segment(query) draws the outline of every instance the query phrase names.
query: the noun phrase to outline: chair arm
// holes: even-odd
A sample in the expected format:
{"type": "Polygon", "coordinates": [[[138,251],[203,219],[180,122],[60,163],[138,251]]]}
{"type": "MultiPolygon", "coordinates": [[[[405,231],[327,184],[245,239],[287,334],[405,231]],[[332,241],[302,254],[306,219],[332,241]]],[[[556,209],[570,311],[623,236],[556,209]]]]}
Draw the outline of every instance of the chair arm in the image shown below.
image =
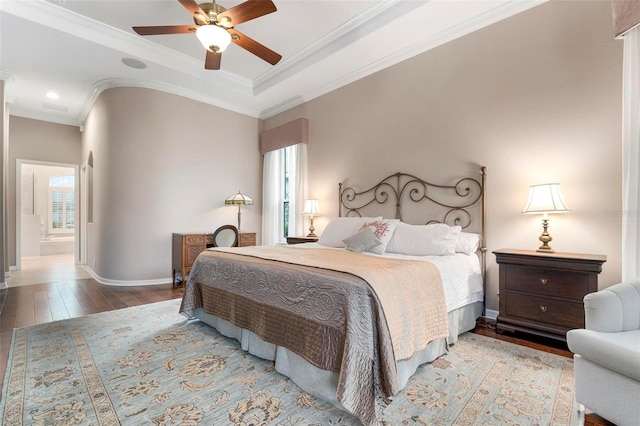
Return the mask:
{"type": "Polygon", "coordinates": [[[584,297],[585,319],[585,328],[591,330],[602,332],[618,332],[631,330],[640,328],[640,280],[636,281],[616,284],[600,291],[588,294],[584,297]]]}

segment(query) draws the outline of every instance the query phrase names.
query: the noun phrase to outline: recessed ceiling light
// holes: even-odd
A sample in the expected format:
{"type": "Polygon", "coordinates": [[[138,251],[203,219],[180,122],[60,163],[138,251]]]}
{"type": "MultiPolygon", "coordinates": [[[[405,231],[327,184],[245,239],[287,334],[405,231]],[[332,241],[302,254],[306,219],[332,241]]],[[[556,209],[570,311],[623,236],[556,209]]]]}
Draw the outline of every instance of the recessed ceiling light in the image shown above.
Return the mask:
{"type": "Polygon", "coordinates": [[[55,92],[54,91],[50,91],[45,94],[45,96],[49,99],[53,100],[57,100],[59,99],[59,95],[55,92]]]}
{"type": "Polygon", "coordinates": [[[146,68],[147,65],[143,62],[137,59],[133,58],[122,58],[122,61],[126,66],[137,69],[142,69],[146,68]]]}

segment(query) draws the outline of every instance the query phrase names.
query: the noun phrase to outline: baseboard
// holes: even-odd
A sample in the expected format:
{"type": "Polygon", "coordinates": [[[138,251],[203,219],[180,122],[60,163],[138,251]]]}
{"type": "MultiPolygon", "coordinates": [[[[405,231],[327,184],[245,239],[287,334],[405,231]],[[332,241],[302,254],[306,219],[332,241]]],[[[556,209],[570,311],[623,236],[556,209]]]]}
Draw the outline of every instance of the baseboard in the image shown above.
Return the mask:
{"type": "Polygon", "coordinates": [[[3,290],[8,288],[8,286],[6,282],[0,282],[0,290],[3,290]]]}
{"type": "Polygon", "coordinates": [[[154,285],[174,283],[172,278],[159,279],[153,280],[115,280],[102,277],[99,275],[92,269],[88,266],[84,265],[85,269],[89,272],[93,279],[102,284],[114,286],[141,286],[154,285]]]}
{"type": "Polygon", "coordinates": [[[497,318],[499,312],[495,310],[485,309],[485,313],[484,318],[488,320],[493,320],[494,322],[497,318]]]}

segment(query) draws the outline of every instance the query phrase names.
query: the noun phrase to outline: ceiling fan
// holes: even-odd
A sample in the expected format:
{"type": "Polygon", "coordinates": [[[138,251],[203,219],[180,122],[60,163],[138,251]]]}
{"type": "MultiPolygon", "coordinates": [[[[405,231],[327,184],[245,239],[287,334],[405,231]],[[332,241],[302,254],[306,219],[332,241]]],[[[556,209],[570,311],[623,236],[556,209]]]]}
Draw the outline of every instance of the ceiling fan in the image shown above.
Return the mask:
{"type": "Polygon", "coordinates": [[[206,49],[205,68],[211,70],[219,70],[220,66],[222,53],[231,42],[241,47],[273,65],[279,62],[282,56],[258,42],[235,29],[234,26],[276,11],[276,5],[270,0],[250,0],[228,9],[215,3],[204,3],[198,4],[193,0],[178,0],[192,15],[196,25],[153,26],[136,26],[132,29],[141,36],[154,35],[195,33],[198,38],[206,49]]]}

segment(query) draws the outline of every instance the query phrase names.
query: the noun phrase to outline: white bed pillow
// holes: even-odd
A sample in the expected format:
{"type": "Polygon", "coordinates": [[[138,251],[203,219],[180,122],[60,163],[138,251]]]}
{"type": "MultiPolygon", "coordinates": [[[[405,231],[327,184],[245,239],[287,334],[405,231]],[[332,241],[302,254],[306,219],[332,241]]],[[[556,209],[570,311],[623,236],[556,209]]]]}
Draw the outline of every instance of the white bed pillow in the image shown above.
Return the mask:
{"type": "Polygon", "coordinates": [[[382,242],[368,250],[369,251],[376,254],[384,254],[387,246],[399,222],[399,219],[377,219],[377,220],[365,222],[360,229],[363,230],[367,228],[372,228],[375,236],[382,242]]]}
{"type": "Polygon", "coordinates": [[[318,239],[318,243],[325,246],[341,248],[345,247],[343,240],[359,232],[364,223],[382,219],[382,217],[335,217],[331,219],[318,239]]]}
{"type": "Polygon", "coordinates": [[[364,229],[353,235],[343,240],[347,250],[360,253],[367,251],[372,251],[372,249],[380,245],[381,245],[381,240],[377,238],[374,232],[375,228],[373,227],[364,227],[364,229]]]}
{"type": "Polygon", "coordinates": [[[400,254],[421,256],[432,255],[451,255],[455,254],[456,244],[456,237],[461,231],[461,226],[450,226],[445,224],[412,225],[401,222],[399,222],[387,247],[386,251],[400,254]]]}
{"type": "Polygon", "coordinates": [[[455,251],[457,253],[462,253],[470,255],[474,254],[478,250],[481,238],[481,235],[476,233],[460,232],[455,238],[456,242],[455,251]]]}

